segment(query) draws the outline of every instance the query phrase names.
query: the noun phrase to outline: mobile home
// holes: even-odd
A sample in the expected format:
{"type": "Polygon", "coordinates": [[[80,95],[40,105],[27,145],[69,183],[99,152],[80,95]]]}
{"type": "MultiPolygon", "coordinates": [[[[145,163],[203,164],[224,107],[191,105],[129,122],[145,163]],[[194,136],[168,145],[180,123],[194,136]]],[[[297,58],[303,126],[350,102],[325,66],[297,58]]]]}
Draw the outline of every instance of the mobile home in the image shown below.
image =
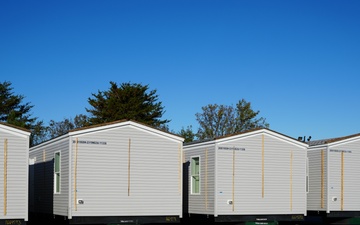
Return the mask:
{"type": "Polygon", "coordinates": [[[0,224],[25,224],[28,220],[28,159],[29,143],[30,131],[11,125],[4,123],[0,123],[0,175],[0,224]]]}
{"type": "Polygon", "coordinates": [[[313,141],[309,142],[308,158],[309,162],[309,182],[308,205],[309,215],[318,214],[328,218],[335,217],[349,217],[360,216],[360,134],[355,134],[347,136],[322,140],[313,141]]]}
{"type": "Polygon", "coordinates": [[[131,223],[142,224],[152,222],[156,223],[179,222],[182,217],[182,158],[183,138],[173,134],[162,131],[134,121],[123,120],[71,131],[64,135],[30,148],[30,212],[36,218],[43,218],[47,215],[64,220],[69,224],[106,224],[131,223]]]}
{"type": "Polygon", "coordinates": [[[266,224],[279,221],[303,221],[306,214],[306,156],[307,144],[269,129],[256,129],[229,136],[217,138],[207,141],[184,144],[184,184],[187,183],[187,192],[184,196],[185,211],[183,215],[188,215],[189,219],[204,216],[215,222],[256,222],[266,224]]]}

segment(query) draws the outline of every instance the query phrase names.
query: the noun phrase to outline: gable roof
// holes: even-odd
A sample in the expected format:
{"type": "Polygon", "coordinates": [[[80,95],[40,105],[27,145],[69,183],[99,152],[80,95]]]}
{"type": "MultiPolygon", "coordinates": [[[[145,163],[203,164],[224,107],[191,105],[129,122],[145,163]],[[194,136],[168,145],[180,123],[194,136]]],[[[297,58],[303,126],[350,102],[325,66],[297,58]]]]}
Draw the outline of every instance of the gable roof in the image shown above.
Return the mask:
{"type": "Polygon", "coordinates": [[[232,137],[239,135],[245,134],[261,130],[264,130],[272,132],[280,135],[293,140],[294,141],[304,144],[308,144],[305,142],[301,141],[297,139],[286,135],[270,129],[269,128],[265,128],[259,127],[260,128],[255,128],[232,134],[230,134],[213,138],[211,139],[199,140],[187,143],[184,144],[184,146],[198,143],[202,143],[219,140],[227,138],[232,137]]]}
{"type": "Polygon", "coordinates": [[[152,129],[165,133],[175,136],[176,136],[183,139],[183,137],[179,135],[166,131],[160,129],[149,125],[144,123],[139,122],[134,120],[128,119],[121,119],[123,120],[118,120],[110,122],[100,124],[92,125],[84,127],[78,128],[71,130],[68,131],[68,133],[76,132],[78,131],[91,129],[101,127],[118,124],[121,123],[128,122],[132,122],[149,128],[152,129]]]}
{"type": "Polygon", "coordinates": [[[30,133],[30,130],[29,130],[25,128],[14,125],[8,123],[2,122],[0,122],[0,125],[6,126],[12,128],[24,131],[30,133]]]}
{"type": "Polygon", "coordinates": [[[73,129],[68,131],[67,133],[78,131],[85,130],[93,128],[105,126],[119,123],[124,122],[129,120],[124,119],[123,120],[119,120],[110,122],[104,123],[93,125],[77,128],[73,129]]]}
{"type": "Polygon", "coordinates": [[[358,134],[354,134],[346,136],[334,138],[330,138],[326,139],[316,140],[308,142],[309,146],[314,146],[328,144],[344,140],[360,136],[360,133],[356,133],[358,134]]]}
{"type": "Polygon", "coordinates": [[[86,132],[90,132],[97,129],[101,129],[103,127],[114,125],[127,122],[131,122],[146,127],[150,129],[154,129],[155,131],[164,133],[166,135],[172,135],[174,139],[177,139],[182,141],[183,143],[184,138],[176,134],[171,133],[154,127],[152,127],[146,124],[138,122],[133,120],[123,119],[124,120],[119,120],[110,122],[93,125],[77,128],[68,131],[64,134],[45,141],[34,146],[32,146],[32,148],[36,147],[50,143],[56,139],[66,138],[66,137],[79,133],[86,132]]]}

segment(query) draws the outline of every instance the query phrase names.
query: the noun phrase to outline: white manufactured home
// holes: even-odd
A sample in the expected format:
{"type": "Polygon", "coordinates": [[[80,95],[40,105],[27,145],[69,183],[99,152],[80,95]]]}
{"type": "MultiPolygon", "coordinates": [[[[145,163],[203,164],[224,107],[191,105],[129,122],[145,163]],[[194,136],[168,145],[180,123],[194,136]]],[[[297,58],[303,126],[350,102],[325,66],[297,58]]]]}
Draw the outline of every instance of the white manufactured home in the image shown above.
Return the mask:
{"type": "Polygon", "coordinates": [[[360,133],[348,136],[323,140],[313,141],[309,142],[308,158],[309,162],[309,182],[308,205],[309,215],[311,211],[317,213],[319,212],[328,217],[347,217],[360,216],[360,133]]]}
{"type": "Polygon", "coordinates": [[[186,207],[184,215],[188,214],[190,218],[205,215],[216,222],[233,222],[250,221],[257,222],[284,221],[302,221],[306,215],[306,156],[307,144],[269,129],[256,129],[246,132],[202,142],[195,142],[184,145],[184,162],[188,165],[184,167],[184,185],[187,181],[188,191],[184,196],[186,207]]]}
{"type": "Polygon", "coordinates": [[[28,220],[28,159],[29,143],[30,131],[11,125],[4,123],[0,123],[0,224],[25,224],[28,220]]]}
{"type": "Polygon", "coordinates": [[[134,121],[123,120],[105,124],[74,130],[64,135],[31,148],[30,153],[30,213],[39,216],[50,215],[65,220],[70,224],[107,224],[132,223],[141,224],[151,222],[157,223],[178,222],[182,216],[182,158],[183,138],[173,134],[161,131],[134,121]]]}

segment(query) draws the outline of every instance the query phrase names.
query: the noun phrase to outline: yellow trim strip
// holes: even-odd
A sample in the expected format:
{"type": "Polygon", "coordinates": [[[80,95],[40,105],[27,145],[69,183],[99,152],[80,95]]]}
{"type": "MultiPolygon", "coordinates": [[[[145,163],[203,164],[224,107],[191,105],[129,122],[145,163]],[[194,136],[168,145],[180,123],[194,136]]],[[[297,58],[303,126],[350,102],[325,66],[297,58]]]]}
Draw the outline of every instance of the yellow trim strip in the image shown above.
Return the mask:
{"type": "Polygon", "coordinates": [[[75,151],[74,168],[74,206],[76,212],[77,210],[77,165],[78,149],[78,138],[76,138],[75,147],[75,151]]]}
{"type": "Polygon", "coordinates": [[[181,146],[179,143],[178,151],[179,161],[178,176],[178,182],[179,190],[179,194],[181,194],[181,174],[182,170],[181,172],[182,160],[181,150],[181,146]]]}
{"type": "Polygon", "coordinates": [[[321,150],[321,197],[320,195],[321,199],[321,208],[324,208],[324,165],[325,167],[324,160],[324,150],[321,150]]]}
{"type": "Polygon", "coordinates": [[[205,208],[207,211],[208,207],[208,149],[205,149],[205,208]]]}
{"type": "Polygon", "coordinates": [[[128,196],[130,196],[130,154],[131,144],[131,140],[129,137],[128,148],[128,196]]]}
{"type": "Polygon", "coordinates": [[[341,211],[345,210],[344,209],[344,152],[341,152],[341,211]]]}
{"type": "Polygon", "coordinates": [[[232,162],[233,160],[232,164],[233,162],[232,168],[233,166],[232,170],[233,168],[232,181],[232,211],[234,212],[235,201],[234,196],[235,198],[234,194],[235,190],[235,148],[233,148],[233,158],[232,162]]]}
{"type": "Polygon", "coordinates": [[[4,141],[4,215],[7,215],[7,155],[8,141],[6,138],[4,141]]]}
{"type": "Polygon", "coordinates": [[[293,199],[293,153],[291,150],[290,163],[290,211],[292,211],[293,205],[293,201],[292,203],[293,199]]]}
{"type": "Polygon", "coordinates": [[[262,198],[264,198],[264,134],[262,134],[262,198]]]}

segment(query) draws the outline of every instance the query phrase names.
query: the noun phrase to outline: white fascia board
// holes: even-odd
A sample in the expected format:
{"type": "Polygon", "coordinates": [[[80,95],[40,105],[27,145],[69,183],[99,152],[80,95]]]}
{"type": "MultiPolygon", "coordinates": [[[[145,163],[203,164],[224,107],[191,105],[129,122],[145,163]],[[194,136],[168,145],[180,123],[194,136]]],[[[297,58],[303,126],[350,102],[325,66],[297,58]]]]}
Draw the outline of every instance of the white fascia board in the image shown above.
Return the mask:
{"type": "Polygon", "coordinates": [[[260,133],[263,133],[263,130],[258,130],[254,131],[248,132],[245,133],[232,135],[228,137],[217,139],[214,141],[218,144],[226,144],[228,142],[232,142],[230,141],[241,139],[250,137],[256,135],[260,133]]]}
{"type": "Polygon", "coordinates": [[[355,136],[357,137],[347,138],[349,139],[344,139],[339,141],[333,142],[328,144],[328,146],[332,148],[335,147],[339,146],[340,145],[347,144],[352,142],[357,141],[360,139],[360,136],[355,136]]]}
{"type": "Polygon", "coordinates": [[[5,131],[6,132],[19,136],[29,137],[31,133],[20,129],[15,128],[10,126],[5,126],[7,125],[0,124],[0,129],[5,131]]]}
{"type": "Polygon", "coordinates": [[[183,137],[177,136],[173,134],[169,133],[144,125],[130,121],[129,120],[129,124],[137,128],[139,128],[143,130],[148,131],[148,132],[158,134],[160,136],[162,136],[182,142],[185,140],[183,137]]]}
{"type": "Polygon", "coordinates": [[[274,137],[275,138],[288,143],[299,146],[305,149],[306,148],[308,148],[308,144],[300,142],[294,139],[288,137],[279,133],[274,132],[267,129],[259,129],[261,130],[257,130],[245,133],[232,136],[225,138],[221,138],[223,139],[216,140],[216,143],[221,144],[225,144],[228,142],[238,139],[248,138],[259,134],[267,134],[274,137]]]}
{"type": "Polygon", "coordinates": [[[32,151],[40,147],[41,147],[55,143],[56,143],[56,142],[69,137],[69,135],[67,134],[63,134],[65,135],[62,135],[53,139],[51,139],[42,143],[39,144],[31,147],[29,150],[30,151],[32,151]]]}
{"type": "Polygon", "coordinates": [[[196,148],[207,146],[210,146],[215,145],[216,142],[213,140],[209,141],[207,141],[195,143],[186,145],[183,146],[183,150],[185,150],[183,151],[191,149],[196,148]]]}
{"type": "Polygon", "coordinates": [[[328,144],[320,144],[322,145],[309,146],[308,151],[319,150],[323,150],[323,149],[328,147],[328,144]]]}
{"type": "Polygon", "coordinates": [[[360,136],[355,136],[357,137],[353,137],[337,141],[329,143],[320,144],[320,145],[309,146],[309,150],[313,150],[321,148],[325,148],[332,147],[330,148],[336,147],[340,145],[346,144],[356,141],[360,140],[360,136]]]}
{"type": "Polygon", "coordinates": [[[102,125],[91,128],[88,128],[84,127],[83,129],[79,130],[71,131],[69,132],[69,136],[74,136],[83,135],[83,134],[95,132],[109,129],[119,127],[125,126],[130,124],[129,121],[123,121],[125,122],[113,123],[115,124],[102,125]]]}
{"type": "Polygon", "coordinates": [[[116,123],[85,129],[87,128],[85,128],[81,130],[70,132],[69,133],[70,136],[79,136],[88,133],[98,132],[100,131],[123,127],[132,126],[139,129],[150,132],[151,133],[166,137],[170,139],[176,140],[180,142],[184,142],[184,138],[159,130],[131,121],[125,121],[117,123],[116,123]]]}
{"type": "Polygon", "coordinates": [[[282,140],[286,142],[297,146],[302,147],[307,149],[310,146],[307,143],[301,142],[295,139],[293,139],[282,134],[276,133],[277,132],[272,132],[268,130],[265,130],[265,133],[267,133],[273,136],[278,139],[282,140]]]}

